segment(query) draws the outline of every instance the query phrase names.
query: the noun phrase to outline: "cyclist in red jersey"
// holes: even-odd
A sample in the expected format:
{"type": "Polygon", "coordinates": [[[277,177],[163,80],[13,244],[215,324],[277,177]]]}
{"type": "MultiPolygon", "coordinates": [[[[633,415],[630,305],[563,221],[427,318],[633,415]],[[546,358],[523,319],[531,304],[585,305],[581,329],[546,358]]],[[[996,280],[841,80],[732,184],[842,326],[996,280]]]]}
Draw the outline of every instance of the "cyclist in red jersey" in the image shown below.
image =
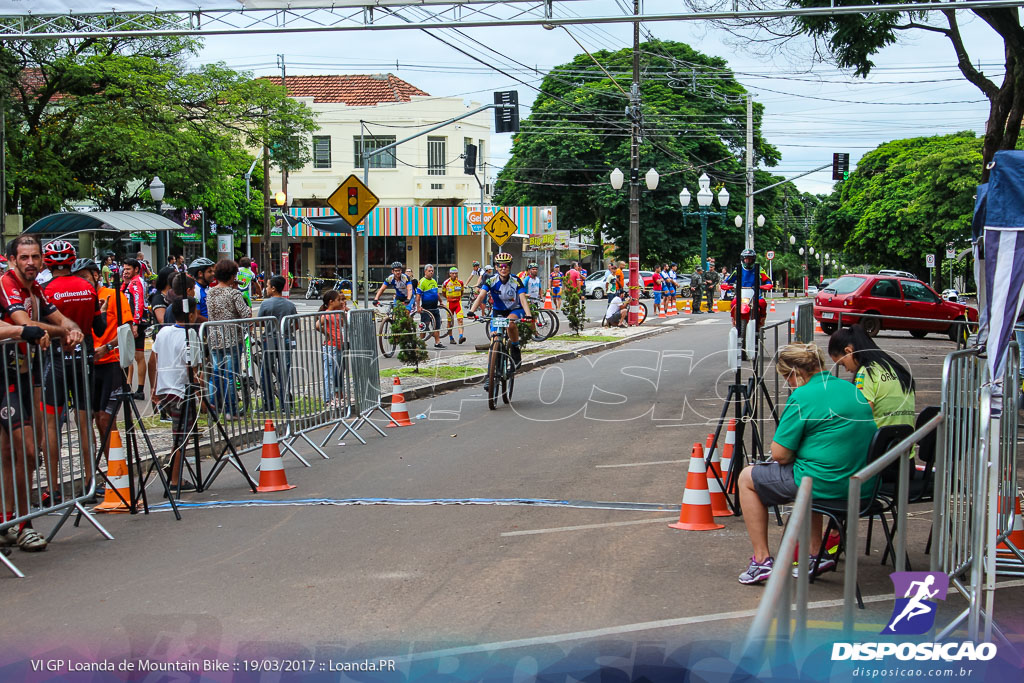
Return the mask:
{"type": "MultiPolygon", "coordinates": [[[[8,521],[27,514],[29,510],[28,482],[32,481],[36,465],[36,441],[33,429],[33,407],[39,405],[42,393],[33,383],[29,370],[29,357],[27,345],[20,345],[16,348],[6,348],[4,376],[8,381],[7,392],[0,392],[0,415],[6,415],[6,419],[0,421],[0,428],[9,433],[0,443],[0,457],[4,472],[4,498],[6,505],[0,527],[8,521]]],[[[42,267],[42,249],[37,239],[30,235],[21,235],[7,244],[7,255],[12,268],[0,278],[0,313],[4,322],[15,325],[34,326],[46,335],[31,334],[48,346],[48,337],[61,338],[65,349],[70,349],[83,341],[83,334],[76,324],[62,315],[46,298],[35,280],[42,267]]],[[[44,551],[48,542],[32,528],[30,519],[0,531],[0,543],[8,545],[16,544],[24,551],[44,551]]]]}
{"type": "Polygon", "coordinates": [[[66,418],[65,410],[70,402],[70,407],[78,410],[79,444],[89,444],[90,433],[86,405],[88,377],[84,371],[83,356],[87,363],[92,363],[96,335],[103,335],[106,325],[106,307],[101,307],[94,287],[83,279],[72,274],[72,266],[78,263],[74,249],[69,243],[64,251],[55,254],[51,244],[44,246],[44,261],[54,276],[43,288],[43,292],[64,316],[74,322],[85,333],[83,342],[68,353],[47,355],[43,370],[43,416],[46,426],[46,453],[48,472],[48,490],[43,494],[44,504],[59,503],[63,500],[59,477],[53,477],[51,473],[59,473],[60,453],[59,428],[66,418]]]}

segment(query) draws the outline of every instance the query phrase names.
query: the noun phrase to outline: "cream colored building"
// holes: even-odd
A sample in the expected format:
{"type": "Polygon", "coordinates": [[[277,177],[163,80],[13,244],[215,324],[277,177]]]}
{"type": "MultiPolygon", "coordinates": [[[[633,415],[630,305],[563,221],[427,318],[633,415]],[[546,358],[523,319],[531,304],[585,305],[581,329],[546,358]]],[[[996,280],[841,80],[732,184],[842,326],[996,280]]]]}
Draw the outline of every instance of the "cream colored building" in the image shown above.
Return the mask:
{"type": "MultiPolygon", "coordinates": [[[[399,145],[394,151],[371,157],[368,184],[381,203],[365,221],[369,235],[370,280],[379,281],[392,261],[401,261],[417,270],[426,262],[440,266],[447,277],[447,268],[457,264],[464,280],[472,261],[481,257],[481,240],[474,224],[480,211],[469,211],[468,204],[480,205],[480,187],[475,177],[464,173],[463,153],[469,143],[478,146],[477,176],[486,175],[493,111],[487,110],[399,145]],[[449,207],[465,207],[455,212],[449,207]]],[[[312,163],[288,174],[286,190],[291,199],[290,216],[334,216],[326,200],[351,173],[363,179],[363,151],[380,148],[481,106],[458,97],[433,97],[391,74],[373,75],[287,76],[288,93],[316,113],[320,129],[311,136],[312,163]]],[[[287,238],[271,240],[275,272],[282,240],[288,244],[291,273],[300,277],[333,275],[336,265],[346,277],[351,271],[351,244],[349,236],[328,236],[304,225],[291,227],[287,238]]],[[[521,222],[539,227],[539,212],[520,206],[521,222]]],[[[285,179],[276,171],[271,178],[271,192],[282,191],[285,179]]],[[[362,280],[363,235],[357,239],[357,269],[362,280]]],[[[520,231],[532,229],[521,223],[520,231]]]]}

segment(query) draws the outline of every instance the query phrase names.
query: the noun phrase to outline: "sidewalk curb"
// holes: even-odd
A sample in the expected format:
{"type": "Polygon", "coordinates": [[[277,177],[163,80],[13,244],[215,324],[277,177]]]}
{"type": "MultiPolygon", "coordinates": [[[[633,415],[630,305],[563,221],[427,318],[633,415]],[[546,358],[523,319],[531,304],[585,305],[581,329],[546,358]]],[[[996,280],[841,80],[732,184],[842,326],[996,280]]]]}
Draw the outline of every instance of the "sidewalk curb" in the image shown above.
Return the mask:
{"type": "MultiPolygon", "coordinates": [[[[675,325],[660,325],[645,330],[638,334],[611,342],[599,342],[577,349],[571,350],[524,362],[517,373],[523,373],[537,368],[614,348],[636,340],[645,339],[679,327],[675,325]]],[[[450,391],[481,384],[485,374],[482,370],[479,374],[474,374],[462,379],[451,379],[404,390],[405,399],[409,401],[437,395],[450,391]]],[[[381,396],[381,404],[390,405],[390,395],[381,396]]]]}

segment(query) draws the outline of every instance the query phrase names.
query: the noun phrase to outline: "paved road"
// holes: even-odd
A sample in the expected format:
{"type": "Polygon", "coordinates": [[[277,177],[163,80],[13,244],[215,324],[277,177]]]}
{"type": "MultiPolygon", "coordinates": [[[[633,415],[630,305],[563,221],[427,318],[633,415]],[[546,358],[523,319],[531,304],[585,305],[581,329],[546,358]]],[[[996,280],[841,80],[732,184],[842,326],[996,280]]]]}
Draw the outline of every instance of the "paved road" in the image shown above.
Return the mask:
{"type": "MultiPolygon", "coordinates": [[[[720,531],[684,532],[667,529],[672,510],[630,509],[631,502],[668,508],[679,505],[691,445],[713,428],[728,381],[723,352],[728,326],[725,315],[687,319],[655,337],[523,375],[517,381],[513,405],[488,411],[480,388],[469,388],[414,403],[410,412],[429,414],[412,428],[389,430],[387,439],[368,434],[368,445],[333,446],[330,461],[315,459],[307,470],[291,457],[284,460],[292,491],[252,496],[228,470],[210,492],[186,496],[189,501],[217,501],[223,507],[185,510],[179,523],[169,513],[101,518],[118,539],[104,542],[87,526],[63,532],[45,554],[13,556],[30,579],[6,580],[5,614],[34,617],[0,620],[0,639],[21,656],[74,649],[94,656],[129,649],[134,656],[269,655],[323,656],[325,652],[357,651],[376,656],[498,642],[513,660],[528,651],[541,662],[596,638],[637,656],[640,647],[670,650],[685,644],[687,657],[710,657],[708,667],[733,655],[763,591],[735,582],[751,551],[741,519],[726,518],[720,531]],[[548,504],[345,505],[326,502],[370,498],[428,500],[557,501],[548,504]],[[290,506],[242,506],[255,501],[296,502],[290,506]],[[505,642],[536,637],[524,651],[505,642]],[[558,501],[590,501],[582,508],[558,501]]],[[[863,619],[869,624],[883,621],[892,607],[888,569],[879,566],[879,541],[862,566],[862,590],[874,599],[863,619]]],[[[909,551],[916,568],[926,567],[927,510],[911,519],[909,551]]],[[[830,574],[811,587],[812,602],[841,598],[841,574],[830,574]]],[[[839,618],[838,609],[831,605],[811,612],[826,633],[839,618]]],[[[944,355],[949,344],[936,338],[912,343],[944,355]]],[[[771,318],[788,319],[790,303],[771,318]]]]}

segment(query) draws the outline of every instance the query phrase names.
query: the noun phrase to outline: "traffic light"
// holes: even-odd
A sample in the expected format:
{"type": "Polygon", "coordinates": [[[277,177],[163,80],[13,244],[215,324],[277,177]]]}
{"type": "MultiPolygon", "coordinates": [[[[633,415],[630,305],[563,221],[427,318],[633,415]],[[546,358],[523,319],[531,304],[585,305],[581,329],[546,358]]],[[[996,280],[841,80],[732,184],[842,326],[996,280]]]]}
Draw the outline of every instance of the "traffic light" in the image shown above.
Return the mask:
{"type": "Polygon", "coordinates": [[[348,195],[348,214],[354,216],[359,214],[358,197],[358,188],[354,187],[349,187],[347,191],[348,195]]]}
{"type": "Polygon", "coordinates": [[[849,177],[849,153],[833,153],[832,174],[832,180],[847,180],[849,177]]]}
{"type": "Polygon", "coordinates": [[[467,144],[465,148],[464,161],[464,173],[467,175],[474,175],[475,173],[477,152],[477,146],[472,144],[467,144]]]}
{"type": "Polygon", "coordinates": [[[519,132],[520,128],[520,123],[518,103],[518,91],[501,91],[493,93],[494,100],[494,104],[507,104],[514,105],[512,108],[494,109],[495,133],[519,132]]]}

